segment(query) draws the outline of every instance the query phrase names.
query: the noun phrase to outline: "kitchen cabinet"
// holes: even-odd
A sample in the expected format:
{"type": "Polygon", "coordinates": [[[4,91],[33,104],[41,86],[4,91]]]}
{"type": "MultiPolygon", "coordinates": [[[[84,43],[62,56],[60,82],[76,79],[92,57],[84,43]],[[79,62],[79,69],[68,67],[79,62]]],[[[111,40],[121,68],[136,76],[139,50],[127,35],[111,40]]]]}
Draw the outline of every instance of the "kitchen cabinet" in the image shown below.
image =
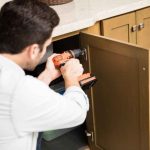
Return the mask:
{"type": "Polygon", "coordinates": [[[82,61],[86,72],[91,72],[99,79],[92,89],[87,92],[90,100],[90,109],[86,121],[86,134],[88,138],[88,144],[91,150],[149,150],[149,124],[150,126],[149,117],[149,62],[149,49],[148,34],[150,29],[149,12],[149,8],[144,9],[140,10],[105,20],[101,21],[101,23],[97,22],[94,26],[54,38],[55,43],[59,43],[57,47],[53,48],[59,52],[59,48],[63,50],[82,47],[87,49],[88,53],[88,61],[82,61]],[[65,39],[72,39],[68,41],[65,43],[65,39]],[[141,47],[136,46],[135,44],[142,45],[141,47]],[[144,22],[144,26],[142,26],[142,22],[144,22]],[[80,46],[77,44],[80,43],[80,46]]]}
{"type": "Polygon", "coordinates": [[[138,29],[139,29],[137,33],[137,44],[145,47],[150,48],[150,7],[148,7],[148,8],[140,10],[136,12],[136,19],[137,17],[136,22],[137,26],[138,24],[138,29]]]}
{"type": "Polygon", "coordinates": [[[108,19],[104,20],[101,22],[102,26],[102,31],[104,36],[110,37],[116,39],[128,42],[140,45],[144,47],[150,48],[150,42],[149,38],[150,32],[150,7],[146,8],[139,10],[126,14],[108,19]]]}
{"type": "Polygon", "coordinates": [[[101,27],[99,21],[97,22],[92,26],[88,28],[81,30],[81,32],[83,32],[86,33],[84,32],[96,35],[101,35],[101,27]]]}
{"type": "Polygon", "coordinates": [[[81,33],[80,38],[81,43],[81,47],[85,47],[88,51],[88,62],[84,63],[87,72],[88,70],[96,75],[98,81],[95,85],[90,92],[90,109],[87,120],[87,133],[90,145],[90,150],[149,150],[149,84],[149,49],[143,48],[133,45],[104,37],[85,33],[81,33]]]}
{"type": "Polygon", "coordinates": [[[90,109],[86,121],[86,128],[85,128],[88,141],[87,146],[88,144],[91,150],[149,150],[149,84],[149,50],[129,43],[98,35],[89,33],[94,31],[92,30],[88,32],[86,31],[75,36],[75,38],[71,37],[67,38],[69,39],[68,45],[62,40],[55,42],[60,44],[56,48],[59,52],[59,46],[61,51],[63,45],[67,46],[71,45],[65,49],[70,49],[72,45],[76,46],[78,42],[80,43],[79,47],[87,49],[88,53],[88,61],[82,61],[86,72],[90,72],[95,75],[98,80],[91,90],[88,90],[87,94],[88,93],[90,101],[90,109]]]}
{"type": "Polygon", "coordinates": [[[131,13],[127,14],[119,16],[112,18],[102,21],[102,29],[103,35],[109,37],[120,40],[127,42],[134,43],[136,43],[136,32],[134,32],[134,28],[136,23],[135,22],[135,13],[131,13]]]}

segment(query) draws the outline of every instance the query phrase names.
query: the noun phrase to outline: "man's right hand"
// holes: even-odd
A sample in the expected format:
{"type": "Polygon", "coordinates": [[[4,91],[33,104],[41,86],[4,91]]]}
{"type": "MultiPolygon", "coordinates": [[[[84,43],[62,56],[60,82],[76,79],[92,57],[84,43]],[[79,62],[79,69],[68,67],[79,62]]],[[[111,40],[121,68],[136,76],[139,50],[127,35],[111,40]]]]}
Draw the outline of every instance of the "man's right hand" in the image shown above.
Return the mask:
{"type": "Polygon", "coordinates": [[[73,59],[69,59],[65,64],[65,65],[60,68],[61,73],[64,79],[66,88],[70,87],[71,86],[80,86],[79,83],[78,79],[80,75],[81,76],[82,75],[84,70],[82,66],[82,63],[81,65],[78,59],[71,58],[73,59]]]}
{"type": "Polygon", "coordinates": [[[47,60],[46,66],[44,71],[38,76],[38,79],[42,81],[48,85],[50,84],[50,82],[61,76],[61,72],[56,68],[55,67],[53,61],[52,62],[53,57],[57,56],[59,54],[54,54],[50,56],[47,60]]]}

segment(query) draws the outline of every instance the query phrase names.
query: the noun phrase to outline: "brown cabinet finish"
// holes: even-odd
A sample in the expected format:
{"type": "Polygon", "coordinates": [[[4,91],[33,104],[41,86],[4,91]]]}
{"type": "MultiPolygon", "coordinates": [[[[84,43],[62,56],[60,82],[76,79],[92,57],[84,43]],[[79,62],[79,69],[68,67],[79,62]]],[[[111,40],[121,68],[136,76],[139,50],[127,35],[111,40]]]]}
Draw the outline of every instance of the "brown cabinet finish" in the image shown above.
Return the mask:
{"type": "Polygon", "coordinates": [[[100,23],[98,22],[97,21],[94,25],[86,29],[83,29],[81,32],[92,34],[97,35],[101,35],[100,27],[100,23]]]}
{"type": "MultiPolygon", "coordinates": [[[[89,71],[97,76],[98,81],[88,93],[90,100],[90,108],[86,122],[87,122],[87,134],[90,146],[90,150],[150,150],[149,128],[150,124],[149,119],[150,108],[149,107],[149,80],[150,76],[149,72],[150,56],[148,48],[150,48],[150,8],[145,8],[140,10],[105,20],[98,22],[93,26],[86,29],[82,29],[83,33],[80,34],[81,47],[88,49],[88,62],[83,62],[85,68],[85,72],[89,71]],[[128,43],[132,43],[140,45],[145,48],[139,47],[128,43]],[[100,34],[105,36],[99,36],[100,34]]],[[[81,33],[77,31],[57,37],[53,39],[55,41],[81,33]]]]}
{"type": "Polygon", "coordinates": [[[103,35],[109,37],[120,40],[132,43],[136,43],[136,32],[134,32],[132,31],[132,27],[134,27],[136,23],[135,20],[135,13],[130,13],[128,14],[127,14],[119,16],[112,18],[102,21],[102,27],[103,27],[102,29],[103,35]]]}
{"type": "Polygon", "coordinates": [[[109,37],[127,42],[128,42],[140,45],[146,48],[150,48],[150,37],[149,39],[150,31],[150,7],[148,7],[134,12],[119,16],[104,20],[100,23],[102,23],[102,29],[103,35],[109,37]]]}
{"type": "Polygon", "coordinates": [[[89,133],[93,133],[93,139],[90,135],[89,139],[91,146],[91,150],[149,150],[149,87],[149,50],[131,45],[127,43],[120,42],[107,38],[99,36],[82,33],[81,36],[81,46],[87,48],[89,55],[88,54],[89,64],[89,71],[95,74],[98,80],[98,81],[92,89],[90,102],[91,103],[90,110],[90,114],[88,117],[87,129],[89,130],[89,133]]]}
{"type": "Polygon", "coordinates": [[[150,6],[149,8],[143,9],[136,12],[136,22],[137,22],[136,24],[138,25],[137,40],[137,44],[145,47],[150,48],[150,6]]]}

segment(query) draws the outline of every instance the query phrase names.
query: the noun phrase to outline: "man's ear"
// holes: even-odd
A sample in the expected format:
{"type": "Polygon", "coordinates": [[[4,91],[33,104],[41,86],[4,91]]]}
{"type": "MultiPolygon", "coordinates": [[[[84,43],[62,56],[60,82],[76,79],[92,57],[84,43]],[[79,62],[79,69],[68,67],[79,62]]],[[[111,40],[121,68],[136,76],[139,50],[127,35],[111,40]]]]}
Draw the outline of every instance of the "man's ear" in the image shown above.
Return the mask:
{"type": "Polygon", "coordinates": [[[31,60],[32,60],[36,59],[40,51],[39,45],[37,44],[33,44],[29,46],[28,47],[28,55],[31,60]]]}

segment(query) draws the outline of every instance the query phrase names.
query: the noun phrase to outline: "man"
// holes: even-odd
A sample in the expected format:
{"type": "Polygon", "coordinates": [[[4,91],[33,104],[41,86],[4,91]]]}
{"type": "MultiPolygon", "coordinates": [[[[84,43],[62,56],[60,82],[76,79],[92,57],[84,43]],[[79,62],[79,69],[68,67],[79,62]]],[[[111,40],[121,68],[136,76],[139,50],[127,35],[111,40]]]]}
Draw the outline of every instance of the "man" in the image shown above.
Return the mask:
{"type": "Polygon", "coordinates": [[[25,75],[23,69],[33,70],[38,64],[45,53],[47,47],[51,42],[51,36],[53,28],[59,23],[59,18],[56,12],[45,4],[34,0],[15,0],[7,3],[1,8],[0,15],[0,150],[35,150],[38,134],[38,132],[71,127],[81,124],[85,119],[87,111],[89,106],[88,99],[84,92],[82,91],[78,82],[78,78],[83,72],[82,66],[77,59],[70,59],[59,71],[53,65],[52,59],[56,54],[48,58],[45,70],[40,74],[38,78],[33,78],[35,77],[25,75]],[[50,82],[60,76],[62,74],[63,78],[64,78],[66,90],[63,96],[57,93],[56,93],[51,89],[49,87],[50,82]]]}

